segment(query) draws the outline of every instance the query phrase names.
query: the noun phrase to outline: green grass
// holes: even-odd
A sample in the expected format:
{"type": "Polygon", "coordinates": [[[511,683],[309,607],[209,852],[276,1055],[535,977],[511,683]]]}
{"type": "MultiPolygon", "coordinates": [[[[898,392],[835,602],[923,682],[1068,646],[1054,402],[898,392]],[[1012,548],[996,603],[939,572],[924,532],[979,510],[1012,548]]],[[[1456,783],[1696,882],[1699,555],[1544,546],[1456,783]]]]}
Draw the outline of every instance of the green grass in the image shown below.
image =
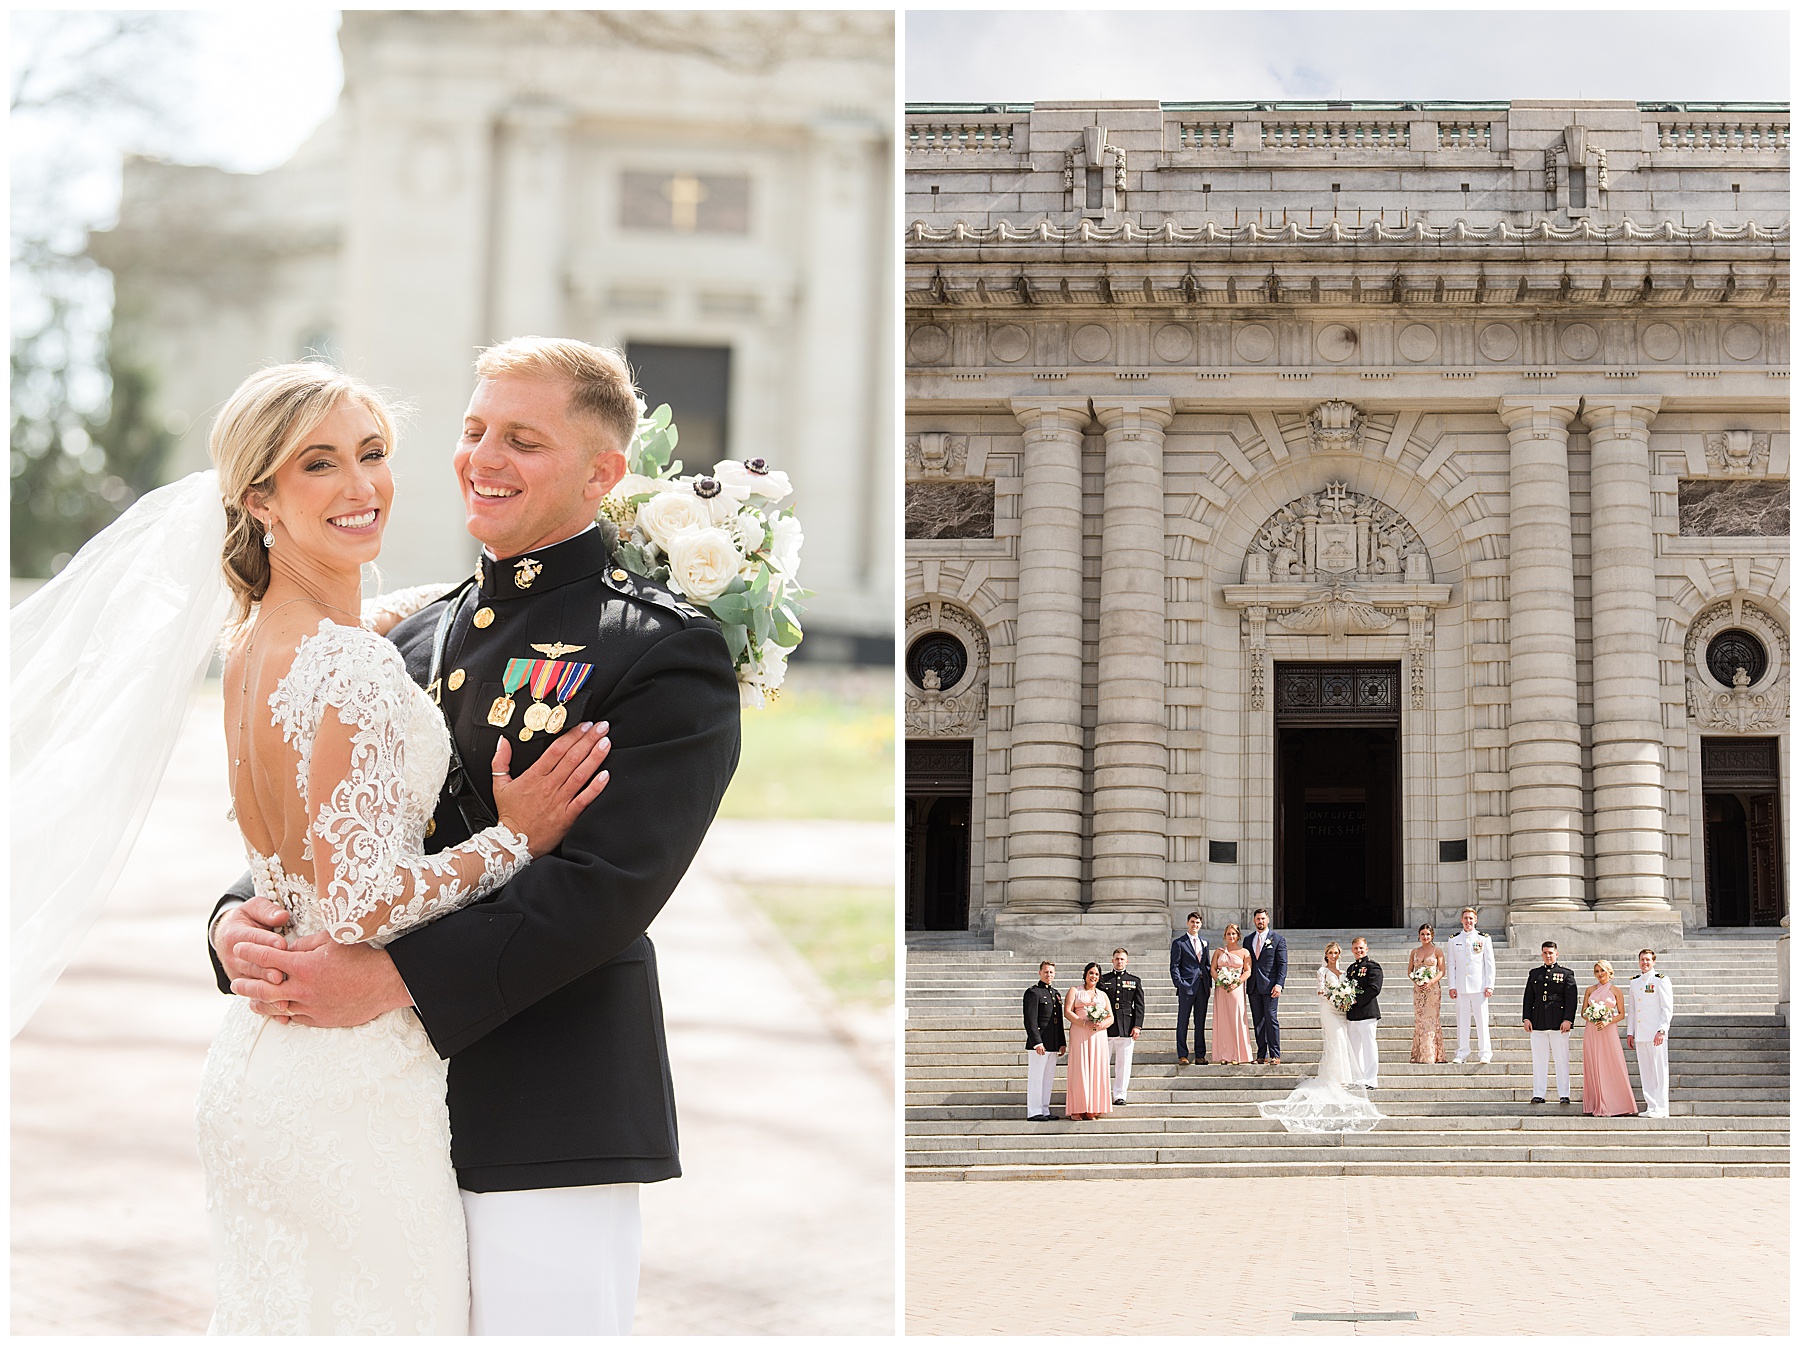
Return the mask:
{"type": "Polygon", "coordinates": [[[806,886],[788,886],[778,889],[759,887],[747,890],[751,900],[806,959],[841,1003],[879,1008],[892,1006],[895,992],[894,921],[894,892],[892,888],[806,886]]]}
{"type": "Polygon", "coordinates": [[[722,818],[809,818],[891,821],[894,817],[894,715],[890,675],[887,679],[815,673],[795,668],[781,694],[766,707],[742,712],[742,758],[719,811],[722,818]]]}

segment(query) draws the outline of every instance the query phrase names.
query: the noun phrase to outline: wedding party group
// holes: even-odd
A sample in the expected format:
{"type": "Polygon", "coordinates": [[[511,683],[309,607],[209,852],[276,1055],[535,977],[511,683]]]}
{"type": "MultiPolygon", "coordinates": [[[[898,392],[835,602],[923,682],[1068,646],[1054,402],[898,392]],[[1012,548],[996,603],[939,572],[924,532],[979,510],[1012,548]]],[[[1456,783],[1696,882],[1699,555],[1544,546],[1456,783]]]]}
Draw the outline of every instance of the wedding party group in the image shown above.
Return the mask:
{"type": "MultiPolygon", "coordinates": [[[[131,836],[160,777],[197,675],[222,655],[227,781],[249,871],[216,905],[205,931],[219,990],[233,998],[204,1067],[196,1115],[218,1289],[214,1333],[629,1334],[640,1276],[639,1186],[681,1175],[656,953],[646,932],[695,857],[740,758],[740,704],[759,704],[799,637],[792,579],[799,546],[785,477],[757,458],[680,478],[667,408],[647,414],[620,353],[572,339],[521,336],[480,353],[458,444],[443,448],[480,555],[469,578],[363,599],[363,567],[376,560],[396,497],[396,407],[378,391],[318,360],[270,366],[251,374],[219,411],[209,439],[214,468],[148,494],[14,613],[15,667],[106,671],[110,708],[76,717],[33,703],[31,760],[81,762],[105,777],[69,826],[131,836]],[[112,737],[97,760],[68,740],[96,724],[112,737]]],[[[15,1024],[31,1014],[103,903],[110,878],[79,870],[86,847],[48,848],[27,939],[15,938],[15,1024]]],[[[30,680],[47,696],[87,694],[67,677],[30,680]]]]}
{"type": "MultiPolygon", "coordinates": [[[[1673,1017],[1673,987],[1649,948],[1639,951],[1639,974],[1621,992],[1609,960],[1595,962],[1593,983],[1581,992],[1574,971],[1559,964],[1556,943],[1547,940],[1526,980],[1519,1023],[1531,1040],[1534,1104],[1545,1104],[1552,1063],[1561,1106],[1571,1105],[1569,1041],[1577,1021],[1583,1029],[1583,1112],[1597,1117],[1639,1113],[1624,1055],[1626,1047],[1636,1051],[1648,1117],[1668,1117],[1668,1035],[1673,1017]]],[[[1057,1063],[1066,1058],[1065,1113],[1068,1120],[1094,1120],[1129,1102],[1132,1061],[1146,1023],[1142,979],[1129,971],[1129,951],[1119,947],[1107,972],[1088,962],[1079,987],[1058,991],[1055,963],[1043,961],[1023,1000],[1027,1061],[1027,1121],[1050,1121],[1057,1063]]],[[[1189,912],[1186,931],[1171,942],[1169,973],[1176,995],[1175,1056],[1177,1066],[1281,1064],[1280,1004],[1288,983],[1288,942],[1259,907],[1247,944],[1237,922],[1226,923],[1216,948],[1202,932],[1199,912],[1189,912]],[[1208,1004],[1213,1012],[1209,1056],[1208,1004]]],[[[1321,1039],[1320,1063],[1286,1098],[1258,1103],[1260,1114],[1296,1131],[1369,1130],[1383,1118],[1367,1095],[1380,1084],[1377,1029],[1385,973],[1363,937],[1352,939],[1348,964],[1338,940],[1327,942],[1311,981],[1321,1039]]],[[[1494,941],[1478,929],[1478,911],[1464,908],[1460,932],[1442,947],[1431,924],[1421,924],[1406,968],[1415,1003],[1409,1062],[1430,1065],[1446,1061],[1441,1012],[1442,991],[1448,989],[1457,1017],[1456,1064],[1493,1061],[1490,1009],[1495,987],[1494,941]]]]}

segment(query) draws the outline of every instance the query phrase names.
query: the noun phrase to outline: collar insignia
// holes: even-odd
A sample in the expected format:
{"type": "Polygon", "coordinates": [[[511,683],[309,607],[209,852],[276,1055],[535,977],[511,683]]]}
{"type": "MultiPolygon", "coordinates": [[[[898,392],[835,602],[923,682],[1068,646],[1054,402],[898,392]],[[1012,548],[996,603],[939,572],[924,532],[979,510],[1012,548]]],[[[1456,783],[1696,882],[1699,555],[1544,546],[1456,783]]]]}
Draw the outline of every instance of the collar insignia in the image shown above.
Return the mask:
{"type": "Polygon", "coordinates": [[[515,585],[521,589],[528,589],[543,569],[542,564],[530,557],[523,557],[515,565],[515,585]]]}
{"type": "Polygon", "coordinates": [[[533,644],[529,647],[543,654],[550,659],[560,659],[565,655],[586,649],[586,645],[566,645],[560,642],[554,642],[547,644],[533,644]]]}

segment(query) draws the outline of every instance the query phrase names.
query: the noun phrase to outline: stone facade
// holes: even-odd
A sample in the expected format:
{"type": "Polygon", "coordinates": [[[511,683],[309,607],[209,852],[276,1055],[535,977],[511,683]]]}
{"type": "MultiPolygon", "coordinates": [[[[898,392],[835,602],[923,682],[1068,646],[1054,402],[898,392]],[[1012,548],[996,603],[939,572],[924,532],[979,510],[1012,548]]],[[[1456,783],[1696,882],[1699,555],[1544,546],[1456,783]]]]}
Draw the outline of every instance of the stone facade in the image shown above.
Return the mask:
{"type": "Polygon", "coordinates": [[[1392,924],[1454,923],[1467,902],[1523,939],[1554,931],[1566,950],[1632,951],[1708,923],[1700,771],[1702,736],[1760,734],[1787,750],[1787,109],[1620,103],[1205,105],[1136,102],[908,109],[906,136],[907,483],[991,482],[992,536],[908,536],[907,643],[931,631],[978,631],[981,708],[946,719],[909,678],[908,736],[973,740],[969,925],[1009,947],[1065,946],[1082,930],[1165,930],[1197,906],[1210,929],[1280,901],[1300,819],[1347,807],[1373,849],[1376,805],[1308,788],[1277,797],[1283,725],[1381,723],[1396,740],[1392,924]],[[1720,685],[1695,634],[1730,629],[1760,641],[1768,657],[1749,685],[1720,685]],[[1727,526],[1693,534],[1683,484],[1724,483],[1744,495],[1695,515],[1727,526]]]}
{"type": "MultiPolygon", "coordinates": [[[[143,161],[128,162],[119,224],[92,246],[117,279],[116,337],[157,374],[157,406],[180,436],[174,472],[203,467],[211,412],[257,364],[321,353],[415,405],[396,464],[405,489],[382,560],[389,581],[408,583],[463,574],[474,555],[446,459],[458,435],[476,349],[513,334],[564,334],[606,344],[650,343],[730,352],[723,439],[731,456],[764,455],[792,476],[806,530],[809,654],[884,651],[894,626],[893,259],[893,23],[889,13],[347,12],[341,30],[346,85],[336,113],[287,165],[257,176],[143,161]]],[[[703,447],[696,435],[683,437],[690,471],[703,447]]]]}

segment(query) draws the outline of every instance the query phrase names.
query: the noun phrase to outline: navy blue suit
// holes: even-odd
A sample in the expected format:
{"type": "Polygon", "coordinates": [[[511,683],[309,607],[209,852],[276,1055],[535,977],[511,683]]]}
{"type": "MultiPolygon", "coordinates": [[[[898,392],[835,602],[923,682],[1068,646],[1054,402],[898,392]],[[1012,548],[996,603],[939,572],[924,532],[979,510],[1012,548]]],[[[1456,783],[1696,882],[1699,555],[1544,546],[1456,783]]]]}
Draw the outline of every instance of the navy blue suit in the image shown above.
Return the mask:
{"type": "Polygon", "coordinates": [[[1271,992],[1275,986],[1285,986],[1288,962],[1286,942],[1280,933],[1270,930],[1263,934],[1263,945],[1260,957],[1256,953],[1257,932],[1252,929],[1244,943],[1245,949],[1251,953],[1251,971],[1248,993],[1254,1028],[1257,1060],[1280,1056],[1280,1032],[1278,1020],[1278,1000],[1271,992]]]}
{"type": "Polygon", "coordinates": [[[1185,930],[1172,941],[1170,956],[1170,975],[1177,994],[1176,1058],[1191,1058],[1204,1061],[1206,1057],[1205,1021],[1211,986],[1211,977],[1207,967],[1210,957],[1210,948],[1204,936],[1200,936],[1198,957],[1185,930]],[[1197,1051],[1190,1053],[1186,1044],[1190,1016],[1193,1020],[1197,1051]]]}

